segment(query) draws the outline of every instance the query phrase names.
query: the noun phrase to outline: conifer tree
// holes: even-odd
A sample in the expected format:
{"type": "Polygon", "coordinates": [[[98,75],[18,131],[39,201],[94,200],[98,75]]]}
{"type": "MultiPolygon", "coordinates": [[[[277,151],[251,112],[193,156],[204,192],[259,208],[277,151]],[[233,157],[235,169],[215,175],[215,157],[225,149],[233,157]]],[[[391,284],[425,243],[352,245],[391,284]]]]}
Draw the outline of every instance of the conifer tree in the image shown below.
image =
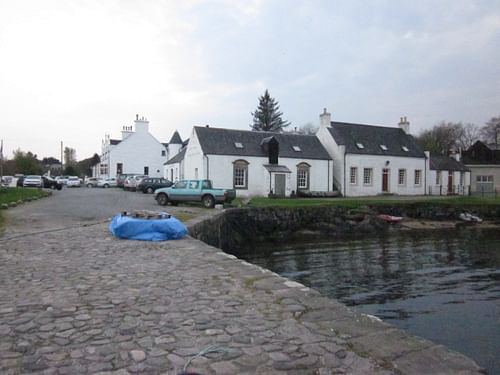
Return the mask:
{"type": "Polygon", "coordinates": [[[264,94],[264,95],[259,98],[259,105],[255,112],[251,113],[253,117],[253,123],[251,126],[252,130],[257,131],[282,132],[284,128],[290,125],[290,122],[282,120],[283,113],[279,111],[279,103],[275,99],[271,97],[267,89],[264,94]]]}

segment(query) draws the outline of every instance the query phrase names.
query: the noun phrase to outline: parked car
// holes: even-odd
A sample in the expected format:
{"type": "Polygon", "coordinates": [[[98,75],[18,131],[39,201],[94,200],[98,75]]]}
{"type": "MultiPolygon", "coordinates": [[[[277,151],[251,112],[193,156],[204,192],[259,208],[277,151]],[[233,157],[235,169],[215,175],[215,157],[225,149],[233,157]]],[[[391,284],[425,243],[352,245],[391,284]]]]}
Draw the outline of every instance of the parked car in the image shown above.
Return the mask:
{"type": "Polygon", "coordinates": [[[13,177],[11,176],[2,176],[0,183],[1,186],[9,187],[13,180],[13,177]]]}
{"type": "Polygon", "coordinates": [[[67,187],[81,187],[81,183],[80,179],[76,176],[69,176],[66,183],[67,187]]]}
{"type": "Polygon", "coordinates": [[[23,187],[43,187],[43,183],[42,176],[40,175],[29,175],[25,177],[23,181],[23,187]]]}
{"type": "Polygon", "coordinates": [[[23,184],[25,176],[23,175],[16,175],[15,177],[17,178],[16,185],[16,187],[22,187],[25,185],[23,184]]]}
{"type": "Polygon", "coordinates": [[[143,179],[149,177],[145,175],[132,175],[134,176],[129,176],[125,179],[124,184],[124,190],[132,191],[136,191],[138,183],[143,179]]]}
{"type": "Polygon", "coordinates": [[[162,178],[143,178],[137,186],[137,190],[146,193],[153,194],[156,189],[160,188],[169,187],[173,185],[174,184],[170,181],[166,179],[162,178]]]}
{"type": "Polygon", "coordinates": [[[102,179],[100,178],[92,177],[85,179],[85,186],[89,188],[97,187],[98,185],[98,181],[102,179]]]}
{"type": "Polygon", "coordinates": [[[115,187],[117,186],[117,179],[115,178],[107,178],[103,179],[99,179],[96,186],[104,188],[115,187]]]}
{"type": "Polygon", "coordinates": [[[127,177],[132,176],[135,174],[131,174],[127,173],[129,174],[119,174],[117,177],[117,187],[124,187],[124,182],[127,177]]]}
{"type": "Polygon", "coordinates": [[[63,186],[61,183],[54,179],[50,177],[46,176],[42,176],[43,183],[43,187],[46,188],[61,190],[63,186]]]}
{"type": "Polygon", "coordinates": [[[177,182],[171,187],[157,189],[154,194],[154,198],[159,204],[164,206],[170,202],[173,206],[180,202],[201,202],[205,208],[213,208],[216,203],[222,203],[226,202],[230,203],[236,196],[235,190],[231,189],[218,189],[212,188],[212,184],[211,180],[182,180],[177,182]]]}
{"type": "Polygon", "coordinates": [[[68,180],[69,176],[57,176],[55,179],[59,182],[64,185],[67,185],[68,180]]]}

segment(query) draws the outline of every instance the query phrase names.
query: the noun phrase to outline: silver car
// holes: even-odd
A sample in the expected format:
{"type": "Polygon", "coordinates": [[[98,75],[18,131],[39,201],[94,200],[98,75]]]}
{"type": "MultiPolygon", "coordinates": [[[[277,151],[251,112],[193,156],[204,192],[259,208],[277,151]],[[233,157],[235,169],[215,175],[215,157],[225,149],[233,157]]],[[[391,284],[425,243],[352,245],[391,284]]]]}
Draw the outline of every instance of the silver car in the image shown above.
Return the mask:
{"type": "Polygon", "coordinates": [[[43,183],[42,176],[40,175],[29,175],[25,177],[23,181],[23,187],[43,187],[43,183]]]}

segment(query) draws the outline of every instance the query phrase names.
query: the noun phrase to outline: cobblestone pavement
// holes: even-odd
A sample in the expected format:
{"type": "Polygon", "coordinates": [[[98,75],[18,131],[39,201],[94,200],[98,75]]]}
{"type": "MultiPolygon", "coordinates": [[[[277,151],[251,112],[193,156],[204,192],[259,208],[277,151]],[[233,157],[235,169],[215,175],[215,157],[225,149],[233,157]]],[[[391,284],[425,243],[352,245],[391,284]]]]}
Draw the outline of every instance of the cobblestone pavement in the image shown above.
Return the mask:
{"type": "MultiPolygon", "coordinates": [[[[317,292],[236,259],[194,239],[156,243],[118,240],[108,233],[106,223],[90,226],[0,239],[0,374],[82,374],[90,373],[109,374],[180,374],[184,369],[204,374],[309,374],[476,373],[480,370],[471,360],[424,340],[414,338],[375,319],[356,314],[341,304],[323,297],[317,292]]],[[[45,203],[36,202],[31,209],[58,202],[50,197],[45,203]]],[[[30,210],[26,205],[22,211],[25,216],[30,210]]],[[[23,229],[17,221],[16,234],[23,229]]]]}

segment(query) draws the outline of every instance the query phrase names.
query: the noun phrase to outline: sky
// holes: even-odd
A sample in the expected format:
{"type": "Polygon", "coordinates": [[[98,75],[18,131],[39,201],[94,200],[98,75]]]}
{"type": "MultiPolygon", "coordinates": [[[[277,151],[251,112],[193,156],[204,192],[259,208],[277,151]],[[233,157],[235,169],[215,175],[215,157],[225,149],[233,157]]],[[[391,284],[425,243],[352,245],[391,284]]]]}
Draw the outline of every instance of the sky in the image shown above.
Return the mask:
{"type": "Polygon", "coordinates": [[[248,130],[259,98],[266,89],[279,102],[283,117],[296,128],[308,123],[319,124],[319,115],[325,106],[336,121],[396,126],[400,117],[407,115],[413,135],[444,120],[482,125],[492,117],[500,115],[500,0],[383,1],[289,0],[182,0],[68,0],[0,0],[0,137],[4,143],[4,156],[11,158],[14,150],[32,151],[40,157],[60,157],[60,144],[74,148],[79,160],[100,152],[102,140],[106,134],[120,139],[122,126],[132,126],[136,113],[150,120],[150,131],[160,142],[167,142],[176,129],[184,140],[189,137],[193,126],[202,125],[248,130]]]}

